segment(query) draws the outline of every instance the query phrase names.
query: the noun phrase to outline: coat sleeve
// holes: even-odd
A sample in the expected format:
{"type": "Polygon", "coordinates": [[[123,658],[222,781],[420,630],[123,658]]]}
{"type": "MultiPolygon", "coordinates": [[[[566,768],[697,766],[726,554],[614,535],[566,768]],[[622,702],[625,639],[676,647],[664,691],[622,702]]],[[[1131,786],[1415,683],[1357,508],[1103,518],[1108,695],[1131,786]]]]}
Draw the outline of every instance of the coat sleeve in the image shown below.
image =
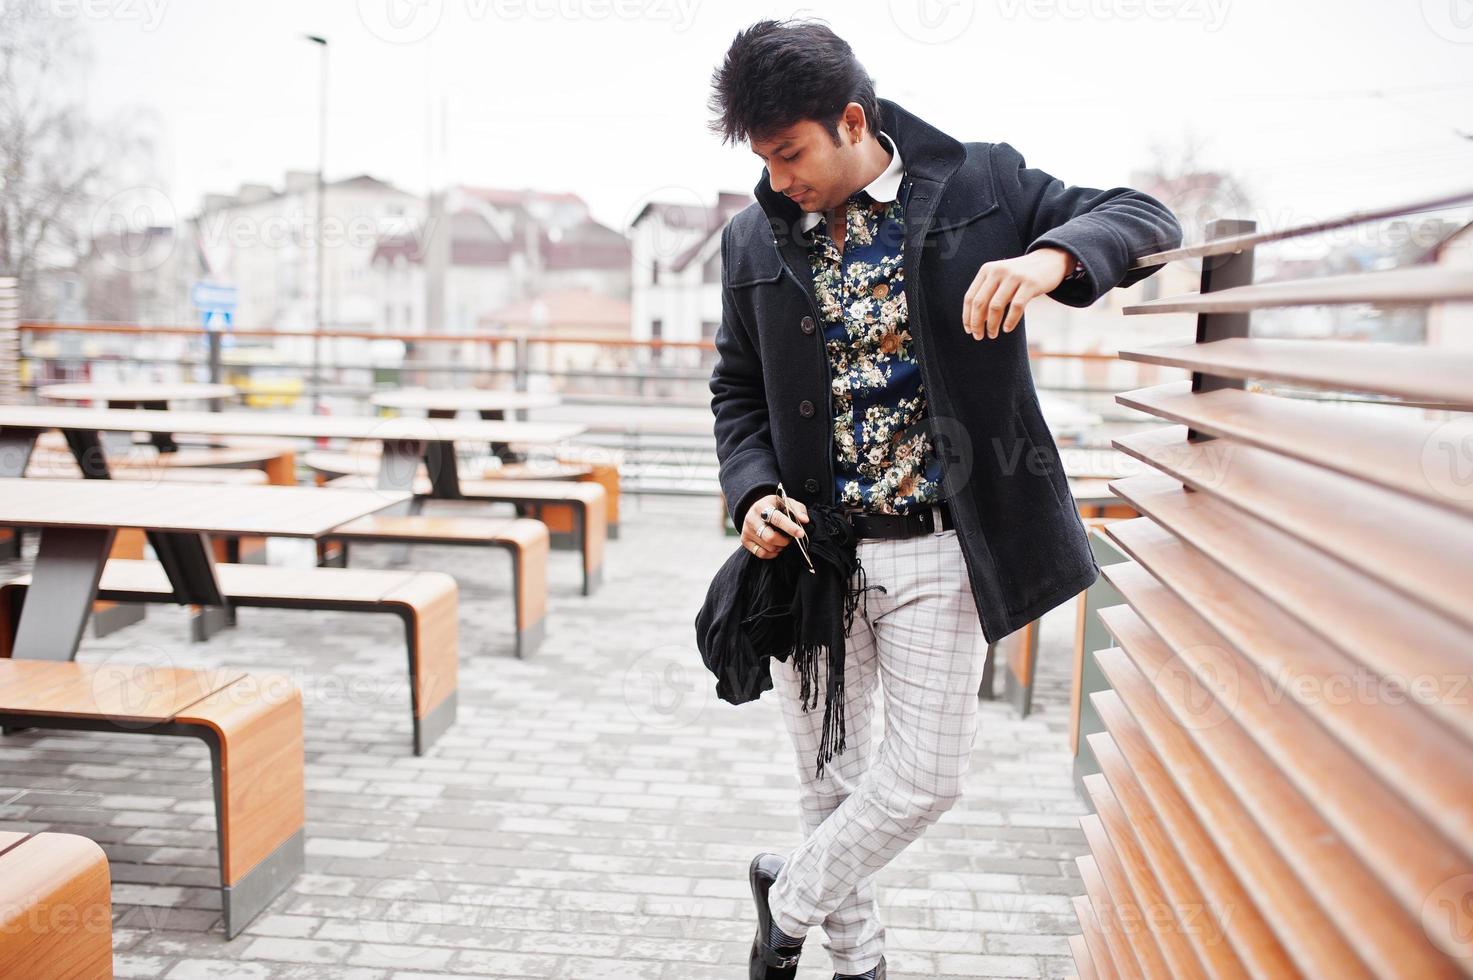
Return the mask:
{"type": "MultiPolygon", "coordinates": [[[[721,319],[715,335],[716,361],[710,380],[720,482],[733,524],[739,528],[753,500],[775,490],[780,478],[772,441],[761,359],[757,348],[733,301],[732,291],[723,274],[721,319]]],[[[730,224],[722,232],[722,267],[727,269],[730,224]]]]}
{"type": "Polygon", "coordinates": [[[1162,268],[1159,264],[1131,270],[1130,265],[1140,256],[1177,247],[1182,242],[1182,227],[1171,210],[1150,195],[1125,187],[1103,189],[1068,185],[1043,170],[1028,167],[1022,155],[1005,141],[991,145],[992,174],[998,197],[1015,221],[1026,253],[1044,247],[1062,248],[1077,257],[1087,273],[1083,278],[1063,283],[1048,295],[1067,306],[1088,307],[1113,287],[1132,285],[1162,268]]]}

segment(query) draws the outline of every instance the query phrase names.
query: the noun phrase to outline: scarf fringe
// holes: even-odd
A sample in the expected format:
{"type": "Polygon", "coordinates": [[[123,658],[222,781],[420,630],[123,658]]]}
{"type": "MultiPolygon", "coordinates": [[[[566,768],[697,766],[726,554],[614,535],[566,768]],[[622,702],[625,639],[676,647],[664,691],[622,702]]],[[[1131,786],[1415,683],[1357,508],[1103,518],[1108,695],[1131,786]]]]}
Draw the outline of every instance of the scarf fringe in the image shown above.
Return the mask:
{"type": "MultiPolygon", "coordinates": [[[[825,711],[814,778],[822,778],[826,764],[836,752],[841,753],[846,749],[845,672],[845,650],[841,647],[836,648],[823,644],[795,644],[793,655],[801,677],[800,703],[805,712],[816,706],[818,657],[827,655],[827,680],[825,694],[825,711]]],[[[844,636],[850,633],[856,610],[869,591],[888,592],[883,585],[868,585],[865,570],[856,553],[854,561],[854,574],[858,582],[854,589],[846,589],[844,599],[844,636]]],[[[801,623],[794,636],[802,636],[801,623]]]]}

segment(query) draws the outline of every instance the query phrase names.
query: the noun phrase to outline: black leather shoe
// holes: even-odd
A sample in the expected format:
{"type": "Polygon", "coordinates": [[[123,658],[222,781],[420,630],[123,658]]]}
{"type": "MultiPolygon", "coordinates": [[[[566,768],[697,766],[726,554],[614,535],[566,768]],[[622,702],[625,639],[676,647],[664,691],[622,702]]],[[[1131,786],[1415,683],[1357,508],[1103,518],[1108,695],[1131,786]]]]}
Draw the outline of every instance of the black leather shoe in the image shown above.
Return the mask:
{"type": "Polygon", "coordinates": [[[795,980],[801,949],[785,952],[778,951],[769,945],[771,918],[767,894],[786,860],[782,855],[765,852],[757,855],[749,865],[749,878],[757,913],[757,927],[749,959],[749,980],[795,980]]]}
{"type": "MultiPolygon", "coordinates": [[[[874,980],[886,980],[887,974],[885,957],[883,955],[875,970],[875,975],[874,980]]],[[[857,975],[847,975],[835,973],[834,980],[844,980],[857,975]]]]}

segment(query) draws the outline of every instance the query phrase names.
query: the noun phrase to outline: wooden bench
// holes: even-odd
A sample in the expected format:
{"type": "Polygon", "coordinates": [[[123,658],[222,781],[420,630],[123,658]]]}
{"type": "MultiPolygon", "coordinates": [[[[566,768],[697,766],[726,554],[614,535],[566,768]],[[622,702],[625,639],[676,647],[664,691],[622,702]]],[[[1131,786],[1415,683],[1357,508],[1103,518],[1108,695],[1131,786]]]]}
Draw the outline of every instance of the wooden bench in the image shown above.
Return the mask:
{"type": "Polygon", "coordinates": [[[0,832],[0,977],[64,977],[79,980],[112,980],[112,961],[110,875],[106,855],[94,841],[74,834],[0,832]]]}
{"type": "MultiPolygon", "coordinates": [[[[458,588],[452,576],[437,572],[320,568],[286,568],[244,564],[216,565],[221,591],[232,606],[395,614],[404,622],[408,654],[414,749],[416,755],[422,755],[456,719],[458,664],[458,588]]],[[[99,598],[122,602],[174,602],[174,594],[162,565],[153,561],[110,559],[104,568],[98,591],[99,598]]],[[[23,576],[0,586],[0,655],[7,655],[30,576],[23,576]]]]}
{"type": "Polygon", "coordinates": [[[549,535],[545,525],[536,520],[517,518],[485,518],[418,515],[376,515],[367,516],[342,525],[320,540],[323,546],[336,545],[337,554],[324,559],[346,569],[350,542],[414,544],[445,544],[499,548],[511,555],[515,614],[515,653],[521,659],[534,653],[544,639],[547,602],[547,566],[549,535]]]}
{"type": "MultiPolygon", "coordinates": [[[[573,541],[581,550],[583,561],[582,595],[591,595],[602,581],[606,531],[606,501],[603,487],[597,483],[529,480],[463,480],[459,484],[462,498],[494,503],[513,503],[520,517],[538,519],[545,517],[548,508],[565,507],[574,515],[573,541]]],[[[327,487],[359,489],[374,487],[373,480],[359,475],[348,475],[328,481],[327,487]]],[[[416,495],[411,516],[419,516],[418,510],[431,493],[428,479],[417,478],[413,488],[416,495]]],[[[558,539],[549,529],[550,545],[556,547],[558,539]]],[[[459,543],[453,538],[445,543],[459,543]]]]}
{"type": "MultiPolygon", "coordinates": [[[[497,480],[566,480],[597,483],[605,489],[607,539],[617,539],[620,514],[620,454],[601,447],[577,447],[556,447],[554,461],[518,462],[483,468],[478,479],[497,480]]],[[[380,452],[377,446],[346,452],[314,451],[304,454],[304,463],[318,474],[319,484],[350,474],[374,479],[379,470],[380,452]]],[[[555,548],[574,548],[574,516],[569,509],[549,507],[543,509],[540,519],[548,526],[555,548]]],[[[422,475],[426,472],[422,463],[416,473],[422,475]]]]}
{"type": "Polygon", "coordinates": [[[209,746],[215,798],[222,912],[226,937],[233,938],[293,880],[304,867],[304,762],[301,694],[286,676],[252,675],[229,669],[202,671],[145,665],[93,664],[0,658],[0,723],[7,728],[44,728],[194,737],[209,746]]]}

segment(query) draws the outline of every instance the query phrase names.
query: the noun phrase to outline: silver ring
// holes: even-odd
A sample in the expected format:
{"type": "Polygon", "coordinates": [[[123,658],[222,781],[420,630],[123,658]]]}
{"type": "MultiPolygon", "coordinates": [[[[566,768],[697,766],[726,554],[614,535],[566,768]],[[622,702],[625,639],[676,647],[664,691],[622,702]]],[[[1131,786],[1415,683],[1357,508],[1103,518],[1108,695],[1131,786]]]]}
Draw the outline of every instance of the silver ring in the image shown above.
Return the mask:
{"type": "Polygon", "coordinates": [[[763,524],[759,529],[757,533],[757,537],[762,537],[765,531],[771,526],[767,524],[763,524]]]}
{"type": "Polygon", "coordinates": [[[763,524],[770,523],[773,512],[773,508],[769,506],[763,509],[760,514],[763,524]]]}

